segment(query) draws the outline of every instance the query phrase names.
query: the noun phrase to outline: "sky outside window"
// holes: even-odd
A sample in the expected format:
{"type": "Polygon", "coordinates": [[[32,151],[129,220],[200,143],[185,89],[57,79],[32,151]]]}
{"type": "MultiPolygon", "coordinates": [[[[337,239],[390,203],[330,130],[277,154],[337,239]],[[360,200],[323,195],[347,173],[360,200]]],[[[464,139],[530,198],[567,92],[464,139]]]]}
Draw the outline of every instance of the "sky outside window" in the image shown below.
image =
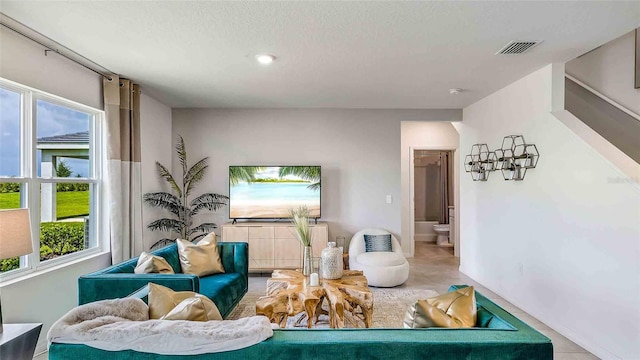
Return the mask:
{"type": "MultiPolygon", "coordinates": [[[[20,117],[20,94],[0,87],[0,176],[20,176],[20,152],[21,146],[20,117]]],[[[89,131],[91,115],[41,100],[38,100],[36,105],[37,117],[37,138],[65,135],[89,131]]],[[[89,161],[85,159],[64,158],[65,163],[71,168],[73,177],[79,175],[83,177],[88,177],[89,161]]],[[[40,165],[41,152],[37,151],[37,161],[40,165]]],[[[40,167],[38,167],[38,175],[40,175],[40,167]]]]}
{"type": "Polygon", "coordinates": [[[0,176],[20,176],[20,153],[21,143],[20,120],[20,112],[21,94],[0,88],[0,176]]]}
{"type": "MultiPolygon", "coordinates": [[[[75,134],[89,131],[91,115],[61,106],[42,100],[38,100],[36,104],[37,118],[37,139],[48,137],[75,134]]],[[[89,161],[86,159],[59,157],[58,161],[64,161],[67,166],[71,169],[71,177],[75,177],[79,175],[83,177],[88,177],[89,161]]],[[[41,151],[37,151],[37,163],[41,164],[41,151]]],[[[40,168],[38,168],[38,176],[40,176],[40,168]]]]}

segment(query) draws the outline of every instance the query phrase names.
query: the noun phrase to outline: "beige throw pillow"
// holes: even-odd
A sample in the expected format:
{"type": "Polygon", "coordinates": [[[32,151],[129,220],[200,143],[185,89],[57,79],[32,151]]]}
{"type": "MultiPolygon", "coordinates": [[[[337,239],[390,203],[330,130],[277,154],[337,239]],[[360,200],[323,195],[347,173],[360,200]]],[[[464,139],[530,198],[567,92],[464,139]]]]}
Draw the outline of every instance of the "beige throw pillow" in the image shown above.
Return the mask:
{"type": "Polygon", "coordinates": [[[199,296],[191,297],[184,300],[177,305],[167,314],[160,319],[162,320],[182,320],[199,321],[222,320],[221,314],[219,312],[215,303],[206,297],[201,295],[199,296]]]}
{"type": "Polygon", "coordinates": [[[142,252],[138,259],[137,265],[134,270],[134,273],[138,274],[157,273],[170,274],[174,274],[173,270],[169,263],[162,257],[155,255],[150,254],[146,252],[142,252]]]}
{"type": "Polygon", "coordinates": [[[191,291],[182,291],[176,292],[169,288],[153,283],[149,283],[149,293],[148,297],[149,315],[149,319],[184,320],[204,321],[215,320],[223,320],[215,303],[205,296],[191,291]]]}
{"type": "Polygon", "coordinates": [[[472,286],[463,288],[435,297],[424,300],[419,300],[410,306],[404,315],[404,328],[422,328],[435,327],[458,328],[466,328],[475,326],[477,317],[477,313],[474,288],[472,286]]]}
{"type": "Polygon", "coordinates": [[[201,276],[225,272],[219,255],[215,233],[210,233],[196,244],[186,240],[177,239],[178,252],[182,270],[183,273],[201,276]]]}

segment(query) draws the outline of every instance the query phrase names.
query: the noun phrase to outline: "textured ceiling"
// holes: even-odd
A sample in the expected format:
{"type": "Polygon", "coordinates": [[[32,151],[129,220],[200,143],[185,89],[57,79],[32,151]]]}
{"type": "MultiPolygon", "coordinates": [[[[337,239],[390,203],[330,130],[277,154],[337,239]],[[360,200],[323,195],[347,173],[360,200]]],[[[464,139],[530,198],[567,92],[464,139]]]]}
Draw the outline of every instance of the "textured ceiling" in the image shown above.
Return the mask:
{"type": "Polygon", "coordinates": [[[461,108],[478,100],[548,63],[567,61],[635,28],[640,26],[640,1],[624,2],[543,2],[241,2],[173,1],[0,1],[0,11],[105,67],[142,84],[145,92],[173,107],[366,108],[461,108]],[[545,40],[526,54],[512,56],[494,56],[509,40],[545,40]],[[258,65],[252,57],[262,51],[276,55],[277,61],[268,67],[258,65]],[[447,89],[456,87],[466,90],[458,96],[450,96],[447,89]]]}

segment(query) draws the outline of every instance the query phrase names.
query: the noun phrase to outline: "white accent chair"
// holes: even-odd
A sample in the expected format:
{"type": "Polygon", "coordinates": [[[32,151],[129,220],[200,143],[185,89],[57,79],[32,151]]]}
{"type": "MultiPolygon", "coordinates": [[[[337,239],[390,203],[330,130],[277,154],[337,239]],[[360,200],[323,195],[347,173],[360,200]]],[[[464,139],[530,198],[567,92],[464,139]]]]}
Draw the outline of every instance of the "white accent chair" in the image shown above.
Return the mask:
{"type": "Polygon", "coordinates": [[[362,270],[370,286],[381,287],[393,287],[403,284],[408,279],[409,273],[409,264],[403,254],[402,249],[397,239],[391,233],[392,245],[392,252],[366,252],[365,246],[364,235],[380,235],[391,234],[387,231],[373,228],[359,231],[353,236],[349,245],[349,268],[352,270],[362,270]]]}

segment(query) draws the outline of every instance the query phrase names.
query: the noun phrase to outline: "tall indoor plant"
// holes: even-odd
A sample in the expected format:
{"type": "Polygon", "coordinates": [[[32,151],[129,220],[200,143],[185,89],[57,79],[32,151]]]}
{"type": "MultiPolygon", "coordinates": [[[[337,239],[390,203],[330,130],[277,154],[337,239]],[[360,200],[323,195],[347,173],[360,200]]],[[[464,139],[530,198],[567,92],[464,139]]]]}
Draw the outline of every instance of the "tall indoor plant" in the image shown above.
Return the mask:
{"type": "Polygon", "coordinates": [[[305,206],[300,206],[297,210],[291,209],[290,208],[289,213],[299,239],[304,248],[302,270],[304,276],[309,276],[312,272],[312,259],[311,236],[311,230],[309,224],[309,209],[305,206]]]}
{"type": "MultiPolygon", "coordinates": [[[[180,238],[196,242],[218,227],[214,222],[204,222],[197,226],[193,225],[193,216],[198,214],[203,210],[214,211],[227,204],[228,196],[212,193],[205,193],[196,197],[189,202],[190,196],[195,187],[203,178],[208,168],[208,157],[203,158],[190,167],[188,166],[186,149],[183,137],[179,136],[176,145],[176,153],[182,168],[181,185],[174,177],[168,169],[157,161],[156,166],[159,174],[170,186],[171,192],[159,192],[145,193],[143,199],[147,205],[168,210],[174,216],[155,220],[146,227],[153,231],[169,231],[179,234],[180,238]]],[[[151,247],[153,249],[173,242],[176,240],[164,238],[154,243],[151,247]]]]}

